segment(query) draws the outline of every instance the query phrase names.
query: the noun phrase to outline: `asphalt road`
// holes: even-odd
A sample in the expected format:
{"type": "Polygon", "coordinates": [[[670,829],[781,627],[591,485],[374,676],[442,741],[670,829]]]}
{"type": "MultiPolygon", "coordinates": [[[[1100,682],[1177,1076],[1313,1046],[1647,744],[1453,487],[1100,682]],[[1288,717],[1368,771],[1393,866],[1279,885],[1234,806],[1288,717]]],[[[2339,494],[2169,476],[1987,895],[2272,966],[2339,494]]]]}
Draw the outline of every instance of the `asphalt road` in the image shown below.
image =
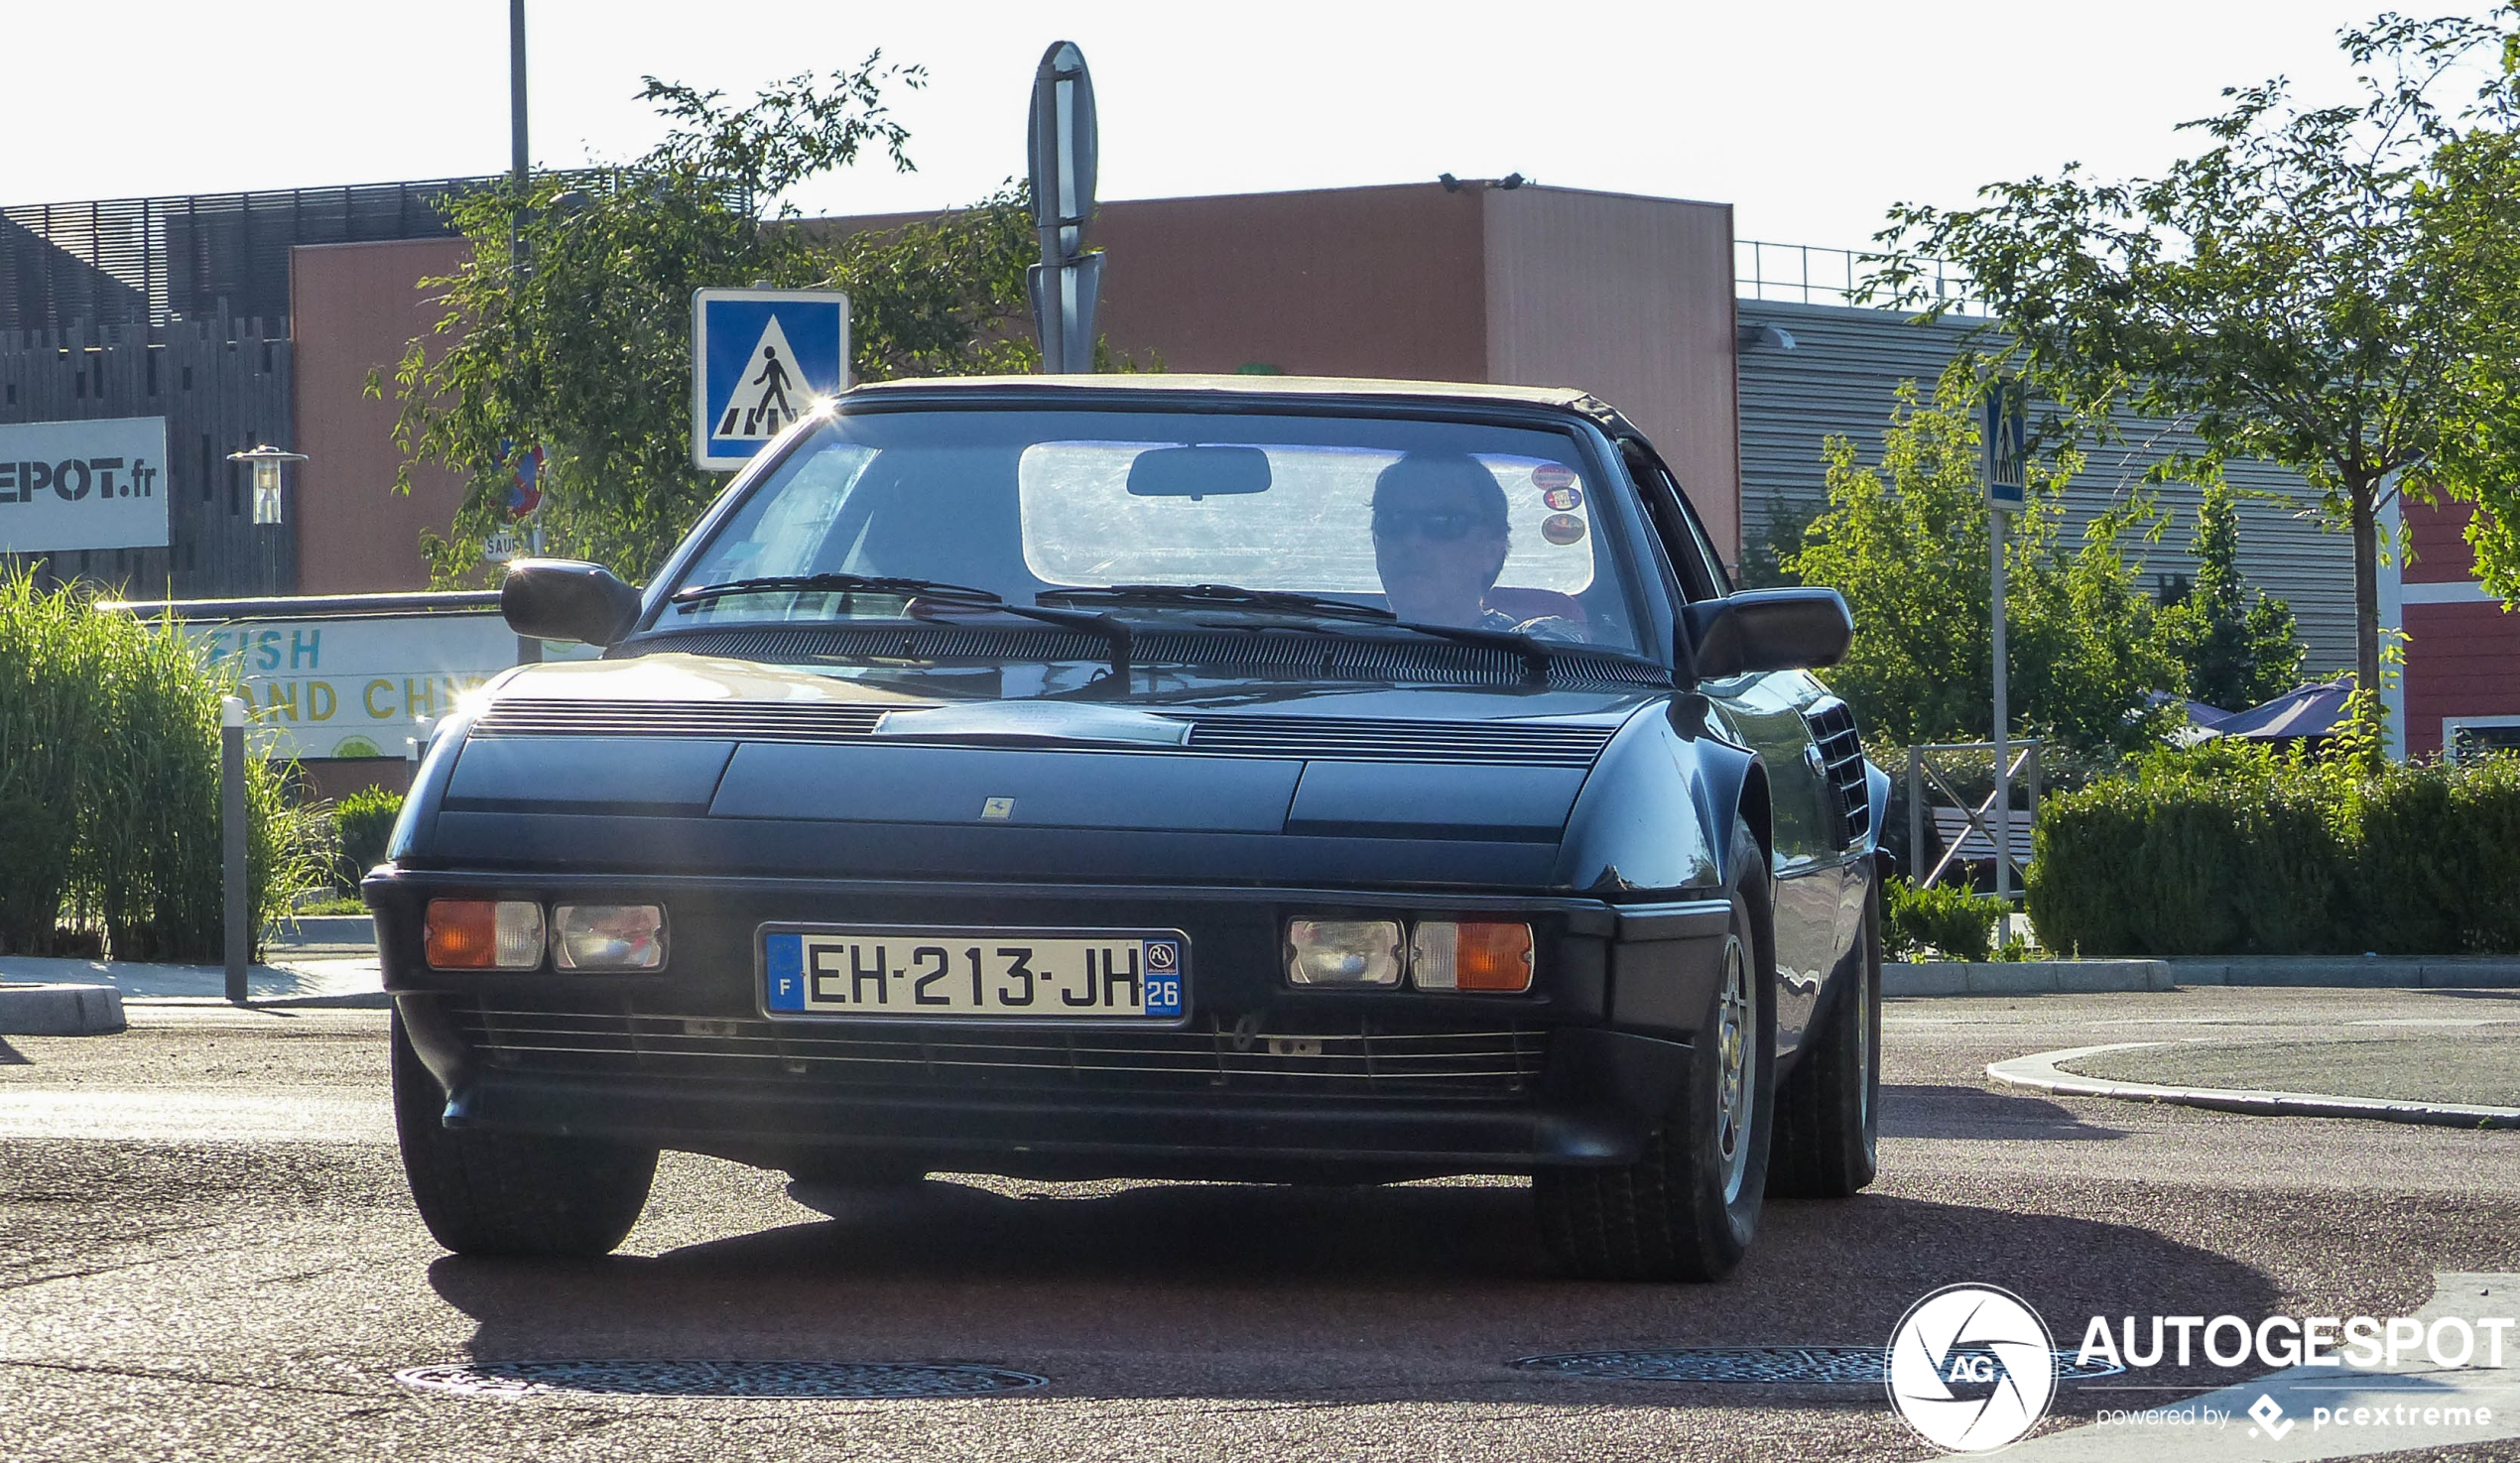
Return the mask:
{"type": "MultiPolygon", "coordinates": [[[[2520,1137],[1989,1092],[1985,1062],[2058,1046],[2222,1035],[2309,1036],[2349,1022],[2520,1016],[2520,993],[2227,990],[2160,994],[1893,1002],[1886,1031],[1885,1178],[1853,1202],[1772,1204],[1752,1260],[1730,1283],[1704,1287],[1596,1284],[1560,1280],[1541,1253],[1522,1184],[1495,1180],[1351,1190],[941,1180],[823,1217],[789,1198],[780,1175],[669,1157],[645,1218],[617,1259],[573,1264],[482,1263],[443,1256],[411,1213],[389,1134],[381,1012],[248,1013],[139,1007],[122,1036],[0,1040],[0,1459],[955,1457],[959,1459],[1930,1457],[1870,1389],[1590,1382],[1511,1370],[1520,1355],[1630,1347],[1883,1341],[1912,1300],[1953,1280],[1993,1281],[2028,1297],[2070,1346],[2088,1314],[2408,1314],[2426,1301],[2438,1271],[2520,1271],[2520,1137]],[[986,1362],[1050,1377],[1048,1389],[993,1398],[882,1402],[467,1399],[412,1392],[393,1373],[430,1364],[568,1357],[767,1357],[986,1362]]],[[[2049,1429],[2174,1396],[2117,1382],[2065,1390],[2049,1429]]],[[[2203,1368],[2140,1379],[2190,1391],[2241,1380],[2203,1368]]],[[[2509,1444],[2431,1457],[2520,1456],[2509,1444]]]]}

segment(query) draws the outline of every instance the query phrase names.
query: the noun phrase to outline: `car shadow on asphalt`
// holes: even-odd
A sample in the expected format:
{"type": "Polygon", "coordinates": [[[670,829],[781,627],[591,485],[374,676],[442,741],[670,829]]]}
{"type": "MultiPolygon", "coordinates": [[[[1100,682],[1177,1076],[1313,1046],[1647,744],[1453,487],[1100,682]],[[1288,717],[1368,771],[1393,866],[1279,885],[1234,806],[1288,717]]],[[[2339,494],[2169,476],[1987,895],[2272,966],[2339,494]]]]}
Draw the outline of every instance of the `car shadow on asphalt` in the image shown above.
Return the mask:
{"type": "Polygon", "coordinates": [[[32,1064],[30,1059],[16,1049],[4,1038],[0,1038],[0,1065],[11,1065],[32,1064]]]}
{"type": "MultiPolygon", "coordinates": [[[[1349,1188],[1206,1184],[1000,1186],[989,1180],[939,1179],[827,1201],[837,1217],[684,1246],[653,1256],[560,1263],[442,1258],[428,1273],[437,1293],[476,1322],[470,1352],[481,1361],[595,1356],[798,1357],[848,1360],[972,1360],[1039,1371],[1097,1396],[1214,1395],[1216,1387],[1356,1389],[1483,1400],[1511,1387],[1523,1400],[1599,1402],[1601,1385],[1676,1402],[1667,1384],[1568,1384],[1509,1369],[1514,1357],[1557,1351],[1664,1346],[1881,1344],[1911,1302],[1961,1280],[2002,1284],[2033,1300],[2071,1348],[2088,1315],[2267,1313],[2277,1291],[2257,1270],[2130,1224],[1889,1195],[1770,1204],[1752,1257],[1731,1280],[1710,1286],[1570,1280],[1547,1260],[1525,1186],[1512,1182],[1349,1188]]],[[[1689,1388],[1691,1404],[1775,1405],[1768,1388],[1689,1388]]]]}
{"type": "Polygon", "coordinates": [[[2126,1138],[2125,1131],[2089,1123],[2068,1108],[2049,1099],[1958,1085],[1884,1085],[1881,1091],[1880,1128],[1884,1137],[1955,1140],[2092,1142],[2126,1138]]]}

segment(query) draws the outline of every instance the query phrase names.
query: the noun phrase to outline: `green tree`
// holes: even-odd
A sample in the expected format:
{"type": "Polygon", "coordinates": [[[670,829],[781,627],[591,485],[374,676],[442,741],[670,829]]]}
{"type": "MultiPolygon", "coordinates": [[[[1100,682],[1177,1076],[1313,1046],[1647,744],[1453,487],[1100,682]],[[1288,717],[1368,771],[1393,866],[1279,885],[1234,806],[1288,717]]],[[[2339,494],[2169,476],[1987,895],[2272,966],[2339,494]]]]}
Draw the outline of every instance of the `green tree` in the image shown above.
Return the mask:
{"type": "Polygon", "coordinates": [[[744,104],[648,77],[643,95],[668,123],[664,140],[625,167],[535,176],[521,194],[510,185],[475,190],[452,203],[452,220],[475,248],[455,274],[425,282],[446,305],[432,334],[413,342],[394,374],[403,492],[417,463],[438,463],[469,482],[450,536],[426,541],[438,581],[451,584],[481,572],[484,542],[510,522],[505,500],[516,454],[533,445],[545,451],[538,520],[547,551],[597,559],[641,579],[659,563],[724,483],[690,461],[691,297],[700,287],[839,288],[851,293],[854,369],[859,379],[1028,369],[1036,358],[1021,328],[1030,223],[1014,188],[928,223],[836,237],[784,209],[766,219],[754,207],[809,178],[849,165],[873,148],[907,171],[907,133],[885,108],[887,89],[921,85],[920,69],[884,65],[878,54],[853,69],[781,81],[744,104]]]}
{"type": "MultiPolygon", "coordinates": [[[[1852,439],[1831,436],[1825,447],[1829,505],[1784,567],[1800,582],[1835,586],[1847,599],[1857,628],[1853,647],[1828,679],[1871,730],[1901,742],[1985,738],[1991,731],[1991,633],[1989,518],[1979,477],[1980,359],[1962,358],[1947,368],[1928,404],[1913,381],[1901,383],[1878,462],[1866,462],[1852,439]]],[[[2031,496],[2007,540],[2007,650],[2015,731],[2046,735],[2085,754],[2142,746],[2159,732],[2147,693],[2179,684],[2180,668],[2161,642],[2151,604],[2118,541],[2150,512],[2145,502],[2093,522],[2079,549],[2064,554],[2058,546],[2064,487],[2083,462],[2070,447],[2031,459],[2031,496]]]]}
{"type": "Polygon", "coordinates": [[[2098,183],[2070,163],[2056,176],[1983,187],[1984,206],[1951,211],[1907,203],[1893,209],[1875,289],[1939,315],[1928,261],[1942,259],[1965,268],[1999,327],[2019,340],[2027,375],[2068,408],[2093,418],[2111,401],[2191,428],[2204,440],[2204,462],[2263,458],[2302,473],[2322,515],[2352,538],[2358,680],[2367,688],[2382,683],[2377,590],[2383,499],[2393,481],[2421,497],[2435,488],[2444,438],[2467,410],[2457,377],[2481,301],[2480,283],[2439,239],[2440,158],[2473,110],[2447,111],[2434,93],[2480,49],[2502,48],[2511,35],[2505,15],[2484,21],[2388,18],[2339,38],[2364,89],[2360,102],[2315,109],[2297,104],[2282,79],[2225,91],[2225,112],[2188,125],[2211,144],[2155,179],[2098,183]]]}
{"type": "Polygon", "coordinates": [[[2200,565],[2194,580],[2159,616],[2173,652],[2186,669],[2188,695],[2207,704],[2234,710],[2254,706],[2295,686],[2304,652],[2295,637],[2295,619],[2287,603],[2250,588],[2237,565],[2239,524],[2234,492],[2217,472],[2207,475],[2191,548],[2200,565]]]}

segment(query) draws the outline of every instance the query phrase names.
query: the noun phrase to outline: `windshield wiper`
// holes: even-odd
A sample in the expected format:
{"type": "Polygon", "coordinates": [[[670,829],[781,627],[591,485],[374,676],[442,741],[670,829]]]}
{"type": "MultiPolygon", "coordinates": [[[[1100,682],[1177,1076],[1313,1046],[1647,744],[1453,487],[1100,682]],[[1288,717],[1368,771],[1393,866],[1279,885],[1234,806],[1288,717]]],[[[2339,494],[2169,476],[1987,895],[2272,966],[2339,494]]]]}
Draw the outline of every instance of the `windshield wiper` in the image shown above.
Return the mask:
{"type": "Polygon", "coordinates": [[[819,592],[864,593],[928,599],[967,605],[997,605],[1003,603],[1001,595],[984,588],[917,578],[830,572],[800,575],[761,576],[682,589],[670,596],[668,601],[683,613],[718,599],[743,594],[779,592],[819,592]]]}
{"type": "Polygon", "coordinates": [[[1527,681],[1546,684],[1554,652],[1546,642],[1519,631],[1402,621],[1392,611],[1341,599],[1293,591],[1257,590],[1217,583],[1187,584],[1125,583],[1096,588],[1055,589],[1037,593],[1036,601],[1086,602],[1110,606],[1167,605],[1289,612],[1324,618],[1377,624],[1460,643],[1496,647],[1512,651],[1523,662],[1527,681]]]}
{"type": "Polygon", "coordinates": [[[804,592],[869,593],[921,600],[942,609],[968,609],[1004,614],[1094,634],[1110,645],[1110,671],[1119,693],[1126,694],[1131,673],[1133,635],[1127,626],[1107,614],[1008,605],[998,593],[985,588],[920,578],[829,572],[802,575],[761,576],[679,590],[668,599],[683,614],[721,598],[751,593],[804,592]]]}
{"type": "Polygon", "coordinates": [[[1185,584],[1125,583],[1099,587],[1044,590],[1036,595],[1036,602],[1086,603],[1107,606],[1171,606],[1288,612],[1328,618],[1393,623],[1397,617],[1388,610],[1341,599],[1293,591],[1257,590],[1217,583],[1185,584]]]}

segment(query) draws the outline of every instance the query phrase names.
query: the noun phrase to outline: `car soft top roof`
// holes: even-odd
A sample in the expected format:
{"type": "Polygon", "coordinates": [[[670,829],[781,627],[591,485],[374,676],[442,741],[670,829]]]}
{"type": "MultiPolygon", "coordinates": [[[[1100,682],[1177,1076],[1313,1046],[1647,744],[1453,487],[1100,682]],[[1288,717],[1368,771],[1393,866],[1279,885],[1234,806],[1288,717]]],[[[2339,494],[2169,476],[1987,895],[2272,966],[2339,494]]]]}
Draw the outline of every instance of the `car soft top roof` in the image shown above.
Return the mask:
{"type": "Polygon", "coordinates": [[[1103,397],[1116,399],[1171,396],[1193,405],[1201,397],[1234,399],[1251,403],[1282,399],[1290,405],[1332,400],[1461,406],[1513,405],[1571,411],[1596,422],[1615,434],[1637,434],[1620,412],[1581,389],[1497,384],[1245,374],[1226,375],[1132,373],[1104,375],[1013,375],[902,379],[859,385],[838,399],[842,403],[900,395],[978,396],[1003,400],[1103,397]]]}

